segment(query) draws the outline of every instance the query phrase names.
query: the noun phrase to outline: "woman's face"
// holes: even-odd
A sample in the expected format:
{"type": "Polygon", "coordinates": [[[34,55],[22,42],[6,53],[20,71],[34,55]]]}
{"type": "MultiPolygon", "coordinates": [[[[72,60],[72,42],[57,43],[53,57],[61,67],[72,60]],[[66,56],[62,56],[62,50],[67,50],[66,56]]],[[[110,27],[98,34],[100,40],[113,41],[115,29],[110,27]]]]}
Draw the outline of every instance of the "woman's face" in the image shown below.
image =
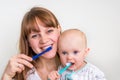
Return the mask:
{"type": "Polygon", "coordinates": [[[37,54],[44,50],[50,46],[53,47],[51,48],[53,49],[48,52],[44,53],[46,54],[41,55],[46,58],[51,58],[55,57],[57,49],[57,44],[58,38],[60,34],[60,27],[58,28],[51,27],[47,27],[43,26],[40,20],[36,19],[37,25],[39,29],[39,32],[36,32],[32,31],[28,37],[29,45],[33,50],[36,54],[37,54]]]}

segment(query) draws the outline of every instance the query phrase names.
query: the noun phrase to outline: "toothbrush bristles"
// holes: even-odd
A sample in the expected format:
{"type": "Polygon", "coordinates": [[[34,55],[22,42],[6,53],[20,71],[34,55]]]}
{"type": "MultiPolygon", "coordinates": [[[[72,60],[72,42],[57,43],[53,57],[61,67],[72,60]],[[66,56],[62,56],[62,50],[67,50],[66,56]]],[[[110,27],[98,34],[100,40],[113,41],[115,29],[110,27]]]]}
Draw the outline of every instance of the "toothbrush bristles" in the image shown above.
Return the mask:
{"type": "Polygon", "coordinates": [[[69,66],[73,63],[69,62],[65,64],[67,65],[65,66],[69,66]]]}

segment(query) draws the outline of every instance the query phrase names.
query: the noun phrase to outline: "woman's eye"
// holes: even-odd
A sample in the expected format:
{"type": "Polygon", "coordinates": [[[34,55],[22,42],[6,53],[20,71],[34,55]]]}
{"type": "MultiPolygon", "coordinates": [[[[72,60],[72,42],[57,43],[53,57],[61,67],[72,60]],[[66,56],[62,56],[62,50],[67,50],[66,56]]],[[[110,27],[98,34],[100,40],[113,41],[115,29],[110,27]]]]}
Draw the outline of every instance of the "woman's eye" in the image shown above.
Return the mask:
{"type": "Polygon", "coordinates": [[[37,36],[37,34],[33,35],[32,34],[32,38],[38,37],[37,36]]]}
{"type": "Polygon", "coordinates": [[[65,51],[61,52],[65,55],[68,53],[65,51]]]}
{"type": "Polygon", "coordinates": [[[54,31],[53,30],[51,29],[46,32],[50,33],[54,31]]]}
{"type": "Polygon", "coordinates": [[[75,54],[76,54],[79,52],[77,51],[72,52],[75,54]]]}

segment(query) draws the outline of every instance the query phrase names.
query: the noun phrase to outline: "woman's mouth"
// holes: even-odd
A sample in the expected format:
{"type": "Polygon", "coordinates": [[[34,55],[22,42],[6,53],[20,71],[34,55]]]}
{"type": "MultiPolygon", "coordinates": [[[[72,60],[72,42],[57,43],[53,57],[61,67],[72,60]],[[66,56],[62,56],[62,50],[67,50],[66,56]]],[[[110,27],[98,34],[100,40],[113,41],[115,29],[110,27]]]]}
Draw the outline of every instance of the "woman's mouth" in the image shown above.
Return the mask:
{"type": "Polygon", "coordinates": [[[47,45],[49,46],[45,46],[40,49],[45,50],[49,47],[52,47],[52,45],[47,45]]]}

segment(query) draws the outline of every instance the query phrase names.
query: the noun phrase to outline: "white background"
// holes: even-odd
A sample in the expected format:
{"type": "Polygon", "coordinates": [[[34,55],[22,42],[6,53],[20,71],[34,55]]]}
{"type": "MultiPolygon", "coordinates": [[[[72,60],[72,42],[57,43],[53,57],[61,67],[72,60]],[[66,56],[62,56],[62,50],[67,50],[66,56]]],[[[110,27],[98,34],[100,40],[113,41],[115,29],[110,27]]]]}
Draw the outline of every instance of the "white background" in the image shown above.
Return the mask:
{"type": "Polygon", "coordinates": [[[120,0],[1,0],[0,3],[0,77],[1,77],[7,63],[11,56],[12,56],[18,53],[18,49],[19,35],[20,31],[21,21],[25,13],[32,7],[37,6],[41,6],[47,8],[53,12],[55,14],[59,21],[61,25],[63,30],[70,28],[78,28],[85,32],[87,36],[88,42],[88,46],[91,50],[87,58],[87,60],[98,67],[105,73],[107,80],[120,80],[120,57],[119,59],[120,53],[120,35],[119,37],[120,31],[120,0]]]}

